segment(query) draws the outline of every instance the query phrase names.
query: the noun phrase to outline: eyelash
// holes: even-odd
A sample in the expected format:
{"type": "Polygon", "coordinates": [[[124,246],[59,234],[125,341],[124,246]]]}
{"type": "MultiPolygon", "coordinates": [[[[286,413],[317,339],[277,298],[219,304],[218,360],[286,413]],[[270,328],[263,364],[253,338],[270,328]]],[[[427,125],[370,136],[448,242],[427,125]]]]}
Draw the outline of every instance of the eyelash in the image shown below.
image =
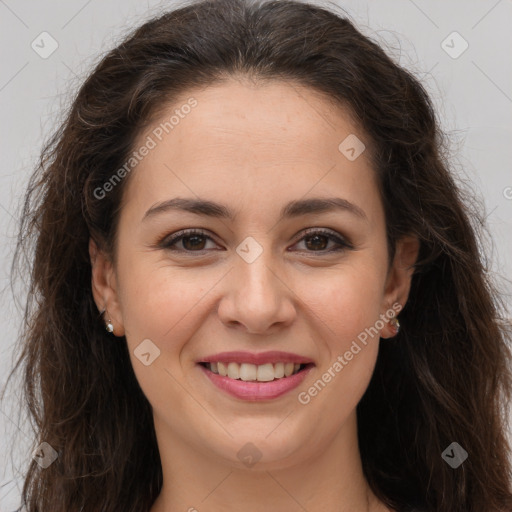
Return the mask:
{"type": "MultiPolygon", "coordinates": [[[[209,249],[203,249],[195,251],[184,249],[178,249],[171,247],[183,239],[195,236],[200,236],[215,242],[212,237],[208,236],[202,229],[186,229],[168,236],[167,236],[157,243],[157,246],[164,249],[188,253],[197,253],[202,254],[209,249]]],[[[310,251],[304,251],[310,253],[318,253],[323,254],[343,251],[353,249],[353,246],[334,232],[333,231],[321,228],[309,228],[303,232],[303,236],[293,245],[302,241],[306,238],[316,235],[326,236],[329,240],[337,243],[340,247],[328,250],[310,251]]]]}

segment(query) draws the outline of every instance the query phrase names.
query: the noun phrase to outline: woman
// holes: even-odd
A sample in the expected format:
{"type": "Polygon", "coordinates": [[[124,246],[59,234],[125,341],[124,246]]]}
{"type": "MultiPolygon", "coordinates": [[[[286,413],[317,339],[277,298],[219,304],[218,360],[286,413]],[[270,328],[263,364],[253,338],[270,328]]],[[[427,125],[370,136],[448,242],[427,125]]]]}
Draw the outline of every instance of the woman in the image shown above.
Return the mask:
{"type": "Polygon", "coordinates": [[[23,348],[18,364],[25,364],[25,391],[39,441],[22,490],[27,511],[221,511],[243,510],[499,512],[512,510],[511,474],[506,418],[511,389],[509,333],[500,319],[502,304],[485,271],[478,247],[477,216],[451,177],[442,153],[442,138],[430,100],[419,82],[341,16],[322,8],[292,1],[249,2],[236,0],[194,2],[145,23],[100,62],[80,90],[64,123],[45,149],[26,198],[18,255],[35,245],[23,348]]]}

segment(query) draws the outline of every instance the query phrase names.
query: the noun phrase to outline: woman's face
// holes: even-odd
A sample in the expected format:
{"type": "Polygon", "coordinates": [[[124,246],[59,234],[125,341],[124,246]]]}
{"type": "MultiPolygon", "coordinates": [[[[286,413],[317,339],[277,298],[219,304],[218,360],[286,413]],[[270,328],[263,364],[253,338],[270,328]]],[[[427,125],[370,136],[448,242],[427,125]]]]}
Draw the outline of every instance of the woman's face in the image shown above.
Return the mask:
{"type": "Polygon", "coordinates": [[[152,407],[159,443],[173,449],[182,445],[199,454],[241,466],[257,459],[260,467],[277,468],[303,461],[332,446],[340,436],[354,436],[356,406],[369,384],[378,352],[379,336],[387,338],[395,333],[387,321],[407,299],[411,273],[406,267],[414,262],[418,244],[411,238],[398,245],[396,259],[388,269],[385,220],[374,171],[368,161],[369,143],[344,112],[307,88],[278,81],[255,85],[233,80],[186,94],[142,134],[134,148],[142,157],[126,183],[119,225],[115,266],[91,244],[95,300],[100,308],[106,306],[117,336],[125,334],[135,375],[152,407]],[[170,237],[185,229],[202,231],[174,241],[170,237]],[[294,376],[281,375],[297,368],[290,363],[308,365],[294,376]],[[225,364],[229,375],[220,375],[225,364]]]}

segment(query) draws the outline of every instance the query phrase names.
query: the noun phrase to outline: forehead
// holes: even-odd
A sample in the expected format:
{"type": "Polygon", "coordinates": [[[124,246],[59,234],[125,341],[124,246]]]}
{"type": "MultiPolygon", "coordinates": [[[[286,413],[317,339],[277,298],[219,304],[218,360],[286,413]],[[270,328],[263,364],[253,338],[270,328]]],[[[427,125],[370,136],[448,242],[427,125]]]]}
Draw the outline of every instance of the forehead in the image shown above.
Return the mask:
{"type": "Polygon", "coordinates": [[[258,195],[260,207],[268,201],[292,199],[308,194],[332,196],[337,190],[347,196],[364,196],[375,199],[375,178],[366,149],[355,160],[352,153],[346,153],[347,145],[358,152],[370,147],[365,135],[355,124],[347,111],[316,91],[291,82],[280,81],[252,82],[233,79],[204,88],[187,91],[172,103],[159,110],[158,115],[139,137],[135,149],[150,141],[152,148],[136,166],[124,193],[125,205],[136,204],[142,208],[171,197],[188,197],[199,196],[224,202],[234,201],[236,205],[254,205],[253,197],[258,195]]]}
{"type": "Polygon", "coordinates": [[[281,157],[287,150],[293,156],[318,159],[318,153],[330,153],[338,147],[340,136],[346,136],[357,131],[348,109],[335,105],[332,99],[314,90],[290,81],[269,80],[255,83],[246,79],[231,79],[205,88],[192,90],[178,98],[173,103],[159,110],[160,115],[146,133],[152,133],[160,127],[161,136],[166,139],[174,138],[174,151],[187,147],[187,140],[192,134],[195,139],[201,138],[201,149],[213,147],[216,151],[216,156],[220,157],[222,152],[230,150],[239,158],[242,153],[252,157],[256,153],[260,158],[271,157],[279,148],[281,157]],[[195,100],[196,106],[188,108],[191,98],[195,100]],[[173,126],[165,125],[172,119],[173,126]]]}

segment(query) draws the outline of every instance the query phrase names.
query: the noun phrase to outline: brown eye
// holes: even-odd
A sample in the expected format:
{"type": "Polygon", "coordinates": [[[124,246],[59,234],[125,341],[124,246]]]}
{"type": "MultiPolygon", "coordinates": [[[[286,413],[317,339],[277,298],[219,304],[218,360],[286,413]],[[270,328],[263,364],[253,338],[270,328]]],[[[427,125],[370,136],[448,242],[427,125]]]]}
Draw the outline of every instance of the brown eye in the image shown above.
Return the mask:
{"type": "Polygon", "coordinates": [[[339,251],[347,249],[353,249],[352,245],[337,234],[329,230],[312,228],[306,232],[306,234],[298,243],[304,242],[306,248],[306,252],[313,252],[326,253],[339,251]],[[334,243],[336,247],[329,249],[328,247],[330,242],[334,243]]]}
{"type": "Polygon", "coordinates": [[[205,241],[205,237],[201,235],[190,235],[181,237],[181,239],[183,246],[186,250],[200,250],[204,249],[205,241]]]}
{"type": "Polygon", "coordinates": [[[306,241],[306,248],[313,250],[324,250],[328,244],[329,240],[328,236],[322,235],[310,235],[304,238],[306,241]]]}
{"type": "Polygon", "coordinates": [[[165,238],[158,246],[173,251],[198,252],[206,250],[206,244],[209,240],[213,242],[213,239],[205,234],[201,231],[193,230],[184,230],[165,238]],[[181,246],[177,245],[181,242],[181,246]]]}

